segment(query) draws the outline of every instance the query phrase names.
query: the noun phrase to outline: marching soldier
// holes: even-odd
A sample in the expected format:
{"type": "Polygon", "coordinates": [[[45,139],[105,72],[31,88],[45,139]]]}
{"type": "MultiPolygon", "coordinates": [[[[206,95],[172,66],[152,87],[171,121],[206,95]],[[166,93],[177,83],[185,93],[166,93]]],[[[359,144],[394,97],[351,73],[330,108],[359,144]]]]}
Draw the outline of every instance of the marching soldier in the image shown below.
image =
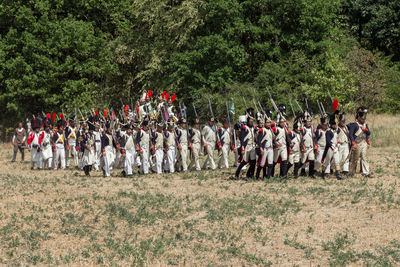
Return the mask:
{"type": "Polygon", "coordinates": [[[210,163],[211,169],[215,171],[216,167],[214,160],[214,152],[217,138],[215,129],[214,124],[215,124],[215,120],[212,116],[209,120],[208,125],[204,126],[202,133],[203,144],[206,154],[206,160],[205,160],[203,165],[203,169],[207,169],[210,163]]]}
{"type": "Polygon", "coordinates": [[[164,125],[161,121],[161,123],[157,123],[157,131],[152,133],[152,152],[155,156],[155,163],[153,166],[153,171],[157,173],[158,174],[162,174],[163,169],[164,149],[164,135],[163,133],[164,125]]]}
{"type": "Polygon", "coordinates": [[[133,175],[133,169],[135,164],[136,152],[135,136],[133,135],[132,126],[133,125],[130,124],[126,125],[126,130],[124,134],[121,138],[121,142],[120,146],[121,148],[121,153],[125,154],[124,166],[124,170],[122,171],[123,177],[127,176],[129,177],[133,175]]]}
{"type": "Polygon", "coordinates": [[[148,132],[148,120],[144,120],[142,123],[142,128],[137,132],[136,139],[136,145],[140,155],[141,160],[141,164],[140,171],[143,174],[148,174],[149,168],[150,143],[150,136],[148,132]]]}
{"type": "MultiPolygon", "coordinates": [[[[320,123],[317,127],[316,134],[316,147],[317,147],[316,151],[317,153],[315,163],[315,168],[316,170],[320,170],[322,165],[322,159],[323,153],[325,149],[326,144],[326,140],[325,133],[326,135],[327,126],[326,119],[328,118],[327,114],[323,114],[321,117],[320,123]]],[[[329,175],[330,171],[330,167],[329,165],[327,169],[326,167],[326,171],[329,175]]]]}
{"type": "Polygon", "coordinates": [[[298,172],[301,166],[301,140],[302,136],[301,135],[302,126],[301,119],[300,117],[296,117],[293,124],[293,131],[290,132],[289,135],[291,142],[291,146],[289,154],[289,168],[294,165],[294,177],[298,179],[298,172]]]}
{"type": "Polygon", "coordinates": [[[191,161],[188,168],[190,171],[192,168],[194,164],[196,169],[198,171],[200,171],[201,170],[199,156],[200,156],[202,144],[201,139],[201,134],[199,128],[199,119],[196,118],[194,122],[193,126],[189,131],[190,138],[191,142],[190,141],[191,157],[191,161]]]}
{"type": "Polygon", "coordinates": [[[187,123],[185,118],[181,118],[178,123],[178,127],[175,130],[176,137],[177,143],[177,149],[178,149],[177,153],[177,157],[176,170],[180,171],[181,167],[184,172],[188,171],[187,170],[187,162],[188,142],[188,136],[186,128],[186,123],[187,123]]]}
{"type": "Polygon", "coordinates": [[[50,129],[51,124],[51,120],[45,120],[43,126],[44,124],[44,131],[42,131],[39,138],[42,145],[41,157],[42,161],[42,168],[45,169],[51,169],[52,165],[53,158],[53,154],[51,141],[52,137],[52,132],[50,129]]]}
{"type": "Polygon", "coordinates": [[[170,172],[170,173],[174,173],[175,169],[174,167],[176,158],[176,141],[174,128],[174,124],[171,120],[167,122],[167,128],[165,132],[164,130],[164,136],[166,159],[164,169],[170,172]]]}
{"type": "Polygon", "coordinates": [[[64,133],[65,121],[61,120],[60,119],[57,123],[57,131],[54,133],[52,141],[53,145],[53,150],[55,151],[54,166],[54,170],[57,170],[59,163],[61,167],[61,169],[65,169],[66,165],[65,158],[65,137],[64,133]]]}
{"type": "Polygon", "coordinates": [[[330,167],[331,161],[332,161],[335,166],[336,171],[335,172],[336,178],[339,180],[343,179],[342,178],[340,174],[340,165],[338,147],[337,148],[338,140],[338,132],[337,125],[335,117],[336,117],[336,112],[330,116],[329,126],[330,125],[329,129],[326,132],[325,136],[326,140],[324,152],[320,151],[323,153],[322,159],[323,167],[321,175],[322,179],[325,179],[325,169],[330,167]]]}
{"type": "Polygon", "coordinates": [[[66,153],[66,168],[68,169],[70,166],[70,157],[72,156],[74,160],[75,168],[79,168],[79,164],[78,151],[76,148],[77,140],[78,130],[75,126],[75,118],[72,114],[69,118],[69,126],[66,127],[65,130],[64,134],[67,140],[66,153]]]}
{"type": "Polygon", "coordinates": [[[93,133],[95,141],[95,159],[94,168],[95,170],[99,170],[100,166],[100,160],[102,151],[101,150],[101,133],[99,123],[98,125],[95,121],[94,123],[95,125],[95,129],[93,133]]]}
{"type": "Polygon", "coordinates": [[[31,170],[35,169],[34,168],[35,163],[37,167],[37,169],[41,169],[41,158],[40,151],[42,146],[39,140],[40,134],[41,121],[37,118],[36,118],[31,121],[33,131],[30,134],[27,141],[28,145],[28,149],[31,153],[31,170]]]}
{"type": "Polygon", "coordinates": [[[279,112],[277,118],[278,125],[275,127],[273,127],[273,131],[275,135],[276,145],[276,147],[274,151],[274,163],[272,169],[272,175],[274,175],[274,169],[279,160],[281,161],[280,166],[280,177],[286,177],[288,168],[288,145],[290,144],[290,140],[289,140],[285,115],[283,112],[279,112]]]}
{"type": "Polygon", "coordinates": [[[259,154],[258,167],[256,173],[256,178],[259,179],[261,168],[263,171],[263,179],[267,178],[268,179],[271,177],[272,173],[273,162],[274,156],[273,146],[275,142],[274,134],[271,128],[272,118],[271,110],[266,110],[264,116],[265,122],[263,126],[259,127],[257,137],[257,146],[259,150],[260,156],[259,154]],[[268,168],[268,174],[267,171],[267,166],[268,168]]]}
{"type": "Polygon", "coordinates": [[[224,168],[228,169],[229,167],[229,153],[232,143],[232,134],[231,130],[229,126],[229,121],[227,118],[223,118],[222,122],[224,126],[219,128],[217,133],[219,137],[220,142],[218,145],[222,152],[220,155],[220,159],[218,164],[218,168],[226,167],[224,168]]]}
{"type": "Polygon", "coordinates": [[[316,143],[315,134],[315,130],[312,126],[312,112],[306,109],[304,112],[303,117],[305,124],[303,129],[301,132],[301,138],[302,142],[301,146],[302,150],[302,155],[301,164],[302,162],[301,176],[305,176],[306,174],[305,169],[305,165],[308,160],[309,164],[309,176],[313,178],[314,178],[314,171],[315,155],[314,151],[317,147],[316,143]]]}
{"type": "Polygon", "coordinates": [[[82,159],[82,164],[84,172],[86,176],[90,176],[90,172],[92,169],[93,164],[94,164],[96,159],[95,154],[95,137],[94,132],[95,128],[93,118],[92,116],[88,121],[88,132],[84,132],[80,133],[80,138],[77,140],[79,140],[78,147],[83,154],[82,159]]]}
{"type": "Polygon", "coordinates": [[[339,147],[338,145],[339,153],[339,162],[343,163],[342,167],[342,171],[344,175],[348,175],[349,169],[349,153],[350,149],[349,138],[349,131],[346,125],[345,113],[341,113],[340,115],[339,113],[339,125],[338,130],[339,132],[338,137],[339,147]]]}
{"type": "Polygon", "coordinates": [[[105,125],[105,132],[102,133],[101,138],[101,144],[103,163],[103,175],[104,177],[108,177],[111,175],[110,172],[114,166],[115,156],[113,152],[113,148],[115,145],[114,140],[112,134],[112,130],[110,126],[110,122],[107,121],[105,125]]]}
{"type": "Polygon", "coordinates": [[[248,179],[249,178],[253,177],[255,169],[256,161],[256,149],[254,123],[255,120],[254,115],[254,108],[250,108],[246,110],[247,116],[247,125],[242,125],[242,129],[240,131],[240,144],[242,156],[242,160],[237,169],[235,174],[235,178],[238,179],[242,168],[249,163],[250,165],[246,175],[248,179]]]}
{"type": "Polygon", "coordinates": [[[352,146],[350,156],[351,157],[350,164],[350,171],[349,175],[351,176],[355,174],[356,170],[359,160],[361,160],[361,170],[362,174],[366,177],[371,177],[369,170],[369,164],[367,158],[367,151],[370,145],[369,136],[370,138],[370,131],[367,123],[366,122],[366,115],[368,111],[367,107],[361,106],[357,111],[356,117],[356,121],[352,123],[348,124],[349,133],[349,137],[351,141],[352,146]]]}

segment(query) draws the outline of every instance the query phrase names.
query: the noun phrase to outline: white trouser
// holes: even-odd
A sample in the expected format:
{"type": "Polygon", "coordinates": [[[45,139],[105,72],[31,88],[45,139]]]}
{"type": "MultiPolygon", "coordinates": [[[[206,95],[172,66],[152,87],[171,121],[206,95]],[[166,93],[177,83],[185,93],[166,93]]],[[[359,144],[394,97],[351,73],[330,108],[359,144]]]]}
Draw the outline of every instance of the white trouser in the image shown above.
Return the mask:
{"type": "Polygon", "coordinates": [[[173,173],[175,171],[174,167],[176,156],[176,150],[174,146],[169,146],[167,153],[167,158],[166,163],[164,168],[167,170],[169,170],[170,173],[173,173]]]}
{"type": "Polygon", "coordinates": [[[225,168],[229,168],[229,163],[228,159],[229,155],[230,145],[228,144],[224,144],[221,148],[222,151],[219,162],[218,163],[218,168],[222,168],[222,166],[223,164],[225,168]]]}
{"type": "Polygon", "coordinates": [[[278,160],[280,156],[281,158],[281,160],[284,161],[288,160],[288,156],[287,149],[286,145],[284,146],[282,146],[278,149],[274,151],[274,162],[275,164],[278,160]]]}
{"type": "Polygon", "coordinates": [[[33,169],[35,162],[36,164],[38,169],[42,168],[41,167],[41,154],[38,146],[38,148],[33,148],[32,146],[31,151],[31,166],[33,169]]]}
{"type": "Polygon", "coordinates": [[[110,176],[110,170],[112,170],[114,164],[115,158],[114,154],[113,153],[113,148],[110,146],[106,146],[105,149],[105,155],[103,155],[103,158],[104,164],[103,168],[105,172],[105,176],[108,177],[110,176]]]}
{"type": "Polygon", "coordinates": [[[267,164],[272,166],[274,157],[274,152],[272,147],[267,147],[263,149],[263,154],[261,158],[259,166],[262,167],[267,166],[264,164],[269,163],[267,164]],[[268,159],[268,162],[267,161],[268,159]]]}
{"type": "MultiPolygon", "coordinates": [[[[316,154],[315,166],[315,170],[319,170],[321,168],[322,164],[322,159],[325,148],[325,146],[318,147],[318,151],[319,151],[317,155],[316,154]]],[[[325,172],[328,173],[330,172],[330,163],[328,167],[327,165],[327,169],[329,169],[329,172],[325,172]]]]}
{"type": "Polygon", "coordinates": [[[331,163],[332,164],[336,166],[339,166],[340,162],[339,160],[339,156],[338,149],[337,148],[331,149],[333,148],[329,148],[324,161],[323,165],[325,169],[325,173],[330,173],[326,171],[331,168],[330,167],[331,163]]]}
{"type": "Polygon", "coordinates": [[[74,159],[75,168],[79,166],[79,162],[78,151],[76,151],[76,141],[74,140],[68,140],[69,146],[69,150],[67,150],[68,152],[66,154],[66,166],[69,167],[70,165],[70,157],[72,156],[74,159]]]}
{"type": "Polygon", "coordinates": [[[349,164],[350,160],[349,153],[349,146],[347,143],[343,143],[339,145],[339,161],[342,162],[343,166],[342,167],[342,171],[347,172],[349,171],[349,164]]]}
{"type": "Polygon", "coordinates": [[[162,166],[164,155],[164,153],[163,148],[157,148],[155,152],[155,164],[153,164],[152,169],[159,174],[163,173],[162,172],[162,166]]]}
{"type": "Polygon", "coordinates": [[[126,174],[128,175],[132,175],[133,173],[133,167],[135,163],[136,152],[134,147],[128,150],[128,148],[126,151],[124,163],[124,169],[126,174]]]}
{"type": "Polygon", "coordinates": [[[301,159],[302,164],[305,164],[307,160],[312,161],[316,160],[315,159],[315,155],[313,147],[310,147],[306,148],[306,151],[302,153],[302,161],[301,159]]]}
{"type": "Polygon", "coordinates": [[[100,163],[101,151],[101,142],[97,142],[96,140],[95,145],[95,159],[94,168],[95,170],[99,170],[100,163]]]}
{"type": "Polygon", "coordinates": [[[177,152],[177,164],[176,168],[179,172],[181,166],[183,170],[183,171],[187,171],[187,153],[188,151],[187,144],[182,144],[181,146],[181,150],[178,149],[177,152]]]}
{"type": "Polygon", "coordinates": [[[56,154],[54,164],[54,169],[57,170],[58,166],[59,162],[61,166],[61,169],[65,169],[65,151],[64,144],[56,144],[56,154]]]}
{"type": "Polygon", "coordinates": [[[48,169],[52,167],[53,158],[51,156],[50,158],[44,159],[42,159],[42,168],[44,169],[48,169]]]}
{"type": "Polygon", "coordinates": [[[208,164],[210,163],[212,171],[216,169],[216,166],[214,160],[214,153],[215,143],[212,142],[212,143],[207,142],[207,146],[205,147],[206,151],[206,160],[205,160],[203,165],[203,169],[207,169],[208,168],[208,164]]]}
{"type": "Polygon", "coordinates": [[[194,164],[197,171],[201,170],[199,158],[201,148],[201,144],[200,143],[196,143],[192,145],[194,146],[193,147],[191,153],[191,161],[188,168],[190,171],[192,168],[194,164]]]}
{"type": "Polygon", "coordinates": [[[141,155],[140,153],[142,163],[140,167],[140,172],[144,174],[148,174],[149,168],[149,148],[143,148],[142,146],[142,148],[141,155]]]}

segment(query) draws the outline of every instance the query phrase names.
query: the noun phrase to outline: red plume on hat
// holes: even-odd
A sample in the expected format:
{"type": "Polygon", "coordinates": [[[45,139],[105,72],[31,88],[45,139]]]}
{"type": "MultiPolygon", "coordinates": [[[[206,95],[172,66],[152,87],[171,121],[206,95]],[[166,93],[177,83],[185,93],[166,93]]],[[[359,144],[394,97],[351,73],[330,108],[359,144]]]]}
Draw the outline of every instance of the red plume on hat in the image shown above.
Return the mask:
{"type": "Polygon", "coordinates": [[[104,112],[104,117],[107,118],[107,110],[105,108],[103,112],[104,112]]]}
{"type": "Polygon", "coordinates": [[[53,113],[52,118],[53,124],[55,121],[56,117],[56,113],[53,113]]]}
{"type": "Polygon", "coordinates": [[[339,103],[337,99],[334,99],[333,102],[333,111],[336,111],[338,109],[338,105],[339,103]]]}
{"type": "Polygon", "coordinates": [[[164,98],[166,94],[166,93],[165,89],[162,94],[162,98],[164,98]]]}
{"type": "Polygon", "coordinates": [[[168,100],[169,98],[169,94],[167,92],[165,95],[165,99],[168,100]]]}
{"type": "Polygon", "coordinates": [[[47,113],[46,116],[48,119],[51,119],[51,117],[50,113],[47,113]]]}
{"type": "Polygon", "coordinates": [[[149,90],[148,93],[148,97],[151,98],[152,94],[152,90],[149,90]]]}
{"type": "Polygon", "coordinates": [[[129,109],[129,105],[126,105],[125,108],[125,114],[129,109]]]}
{"type": "Polygon", "coordinates": [[[96,116],[100,113],[99,112],[98,110],[95,110],[95,114],[96,116]]]}
{"type": "Polygon", "coordinates": [[[174,102],[176,98],[176,94],[173,94],[171,98],[171,101],[174,102]]]}
{"type": "Polygon", "coordinates": [[[60,116],[61,120],[64,120],[64,114],[62,113],[60,113],[60,116]]]}

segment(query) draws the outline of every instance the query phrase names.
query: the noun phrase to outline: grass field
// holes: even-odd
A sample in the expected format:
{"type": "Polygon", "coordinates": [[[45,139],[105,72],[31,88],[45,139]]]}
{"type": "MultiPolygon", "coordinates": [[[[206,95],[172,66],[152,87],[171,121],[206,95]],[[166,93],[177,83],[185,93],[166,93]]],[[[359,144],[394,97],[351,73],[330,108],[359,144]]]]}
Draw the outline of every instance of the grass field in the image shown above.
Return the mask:
{"type": "Polygon", "coordinates": [[[231,181],[234,170],[195,172],[184,174],[136,176],[132,179],[119,177],[103,178],[99,172],[88,178],[78,171],[29,171],[29,163],[10,163],[12,149],[7,143],[0,146],[0,265],[109,265],[124,266],[148,265],[253,266],[337,266],[350,265],[383,266],[400,266],[400,146],[398,142],[400,117],[379,116],[370,118],[370,126],[374,134],[373,143],[382,146],[370,148],[369,155],[374,178],[366,179],[358,175],[351,179],[338,181],[332,177],[325,180],[304,178],[284,180],[274,179],[266,181],[231,181]]]}

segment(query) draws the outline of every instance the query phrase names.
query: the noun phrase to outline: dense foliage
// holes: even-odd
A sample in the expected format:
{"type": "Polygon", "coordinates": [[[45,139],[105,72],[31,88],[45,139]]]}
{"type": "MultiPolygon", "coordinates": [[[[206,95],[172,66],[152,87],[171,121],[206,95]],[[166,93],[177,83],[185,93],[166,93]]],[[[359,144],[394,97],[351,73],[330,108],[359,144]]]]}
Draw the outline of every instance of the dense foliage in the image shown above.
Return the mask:
{"type": "Polygon", "coordinates": [[[351,111],[357,104],[365,104],[377,112],[398,112],[400,108],[400,6],[399,1],[321,0],[190,0],[158,0],[5,0],[0,3],[0,98],[1,125],[8,127],[34,112],[67,110],[87,105],[119,108],[122,100],[127,105],[144,90],[176,92],[181,101],[196,103],[203,116],[207,116],[206,95],[210,96],[219,114],[226,113],[225,104],[227,97],[235,100],[236,110],[244,110],[243,94],[251,104],[253,95],[265,106],[271,107],[265,87],[269,87],[277,102],[288,104],[287,93],[303,102],[306,97],[317,112],[316,100],[323,101],[328,108],[329,99],[327,89],[351,111]]]}

